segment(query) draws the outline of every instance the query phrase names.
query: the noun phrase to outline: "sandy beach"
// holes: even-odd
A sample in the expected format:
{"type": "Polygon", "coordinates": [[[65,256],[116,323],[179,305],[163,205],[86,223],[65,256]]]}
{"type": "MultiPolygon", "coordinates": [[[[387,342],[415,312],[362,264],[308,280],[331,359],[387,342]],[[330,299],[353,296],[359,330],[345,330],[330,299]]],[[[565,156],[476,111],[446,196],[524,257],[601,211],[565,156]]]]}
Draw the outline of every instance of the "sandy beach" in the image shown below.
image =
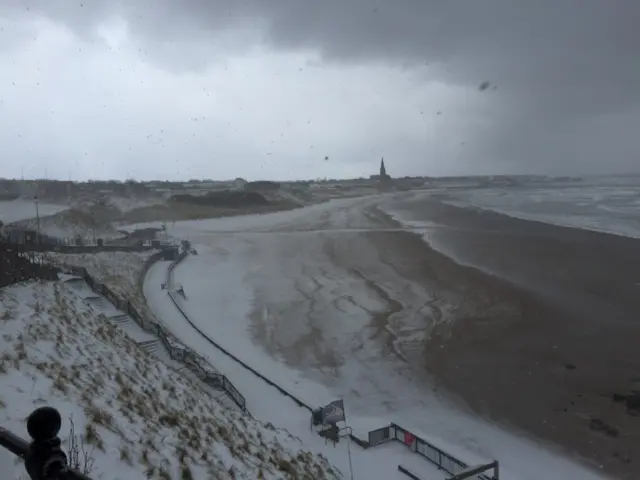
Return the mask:
{"type": "Polygon", "coordinates": [[[640,474],[640,417],[627,409],[621,397],[640,387],[640,275],[640,241],[624,237],[521,220],[490,212],[452,207],[435,201],[426,201],[419,204],[406,203],[403,207],[412,218],[436,222],[446,228],[435,228],[427,235],[446,253],[467,266],[462,266],[430,248],[419,235],[407,234],[396,235],[370,234],[372,239],[395,265],[404,265],[403,274],[414,281],[436,286],[463,299],[452,324],[441,324],[434,329],[425,347],[423,365],[439,383],[478,413],[523,430],[601,465],[606,471],[622,478],[638,478],[640,474]],[[402,262],[407,257],[415,259],[412,263],[402,262]]]}
{"type": "Polygon", "coordinates": [[[318,402],[302,384],[312,382],[332,391],[331,397],[344,398],[352,415],[393,419],[487,458],[499,458],[506,477],[583,479],[596,477],[555,453],[561,452],[596,470],[629,480],[640,475],[640,417],[628,414],[623,397],[632,391],[640,373],[640,333],[637,276],[640,254],[638,240],[514,219],[503,215],[444,205],[432,199],[418,202],[403,193],[384,196],[342,200],[288,212],[176,224],[171,234],[191,240],[199,254],[176,270],[176,281],[185,286],[194,318],[241,356],[257,349],[263,353],[254,364],[310,403],[318,402]],[[423,231],[406,229],[388,214],[389,207],[409,218],[438,225],[423,231]],[[299,373],[305,381],[292,381],[283,367],[299,373]],[[534,443],[548,446],[542,451],[534,443]]]}

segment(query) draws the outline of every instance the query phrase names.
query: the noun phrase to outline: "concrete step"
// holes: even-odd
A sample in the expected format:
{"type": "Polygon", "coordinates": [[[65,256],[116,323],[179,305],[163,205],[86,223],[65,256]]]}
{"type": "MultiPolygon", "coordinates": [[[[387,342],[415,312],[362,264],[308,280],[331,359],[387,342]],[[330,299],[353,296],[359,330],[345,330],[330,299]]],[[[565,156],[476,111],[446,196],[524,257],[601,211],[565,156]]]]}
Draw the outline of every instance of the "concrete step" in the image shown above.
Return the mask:
{"type": "Polygon", "coordinates": [[[107,317],[109,321],[111,321],[117,324],[122,324],[127,323],[132,320],[131,319],[129,315],[125,314],[120,314],[108,317],[107,317]]]}
{"type": "MultiPolygon", "coordinates": [[[[168,365],[179,374],[198,379],[197,375],[185,365],[178,361],[172,360],[168,355],[159,339],[152,339],[138,342],[138,345],[154,357],[168,365]]],[[[205,384],[212,395],[219,403],[230,409],[237,411],[242,411],[223,389],[221,390],[215,389],[210,386],[205,384]]],[[[115,311],[112,315],[107,317],[108,320],[121,327],[129,325],[137,325],[129,315],[120,311],[115,311]]],[[[89,305],[103,308],[112,305],[105,297],[92,293],[82,299],[89,305]]],[[[78,290],[86,289],[90,291],[88,286],[84,280],[80,278],[73,278],[64,282],[74,289],[73,295],[78,295],[83,296],[78,290]]]]}
{"type": "Polygon", "coordinates": [[[95,301],[103,298],[103,297],[93,294],[85,297],[84,296],[84,301],[86,302],[95,301]]]}
{"type": "Polygon", "coordinates": [[[109,303],[104,297],[92,295],[92,296],[85,297],[85,301],[89,303],[102,306],[107,304],[109,303]]]}
{"type": "Polygon", "coordinates": [[[147,341],[139,342],[138,345],[149,353],[151,354],[158,350],[161,346],[159,340],[149,340],[147,341]]]}
{"type": "MultiPolygon", "coordinates": [[[[176,369],[175,368],[176,372],[182,375],[191,374],[193,373],[192,370],[185,366],[183,366],[176,369]]],[[[194,377],[197,378],[197,375],[196,377],[194,373],[194,377]]]]}

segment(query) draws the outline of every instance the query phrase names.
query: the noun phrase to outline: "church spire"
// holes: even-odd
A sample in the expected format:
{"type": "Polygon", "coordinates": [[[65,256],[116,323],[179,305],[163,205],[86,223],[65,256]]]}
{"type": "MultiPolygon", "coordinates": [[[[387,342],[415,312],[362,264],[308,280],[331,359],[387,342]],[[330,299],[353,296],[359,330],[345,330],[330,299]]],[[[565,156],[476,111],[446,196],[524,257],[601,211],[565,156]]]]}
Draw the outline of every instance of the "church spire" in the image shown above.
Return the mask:
{"type": "Polygon", "coordinates": [[[380,167],[380,176],[381,178],[385,178],[386,176],[386,170],[384,162],[384,158],[382,156],[380,167]]]}

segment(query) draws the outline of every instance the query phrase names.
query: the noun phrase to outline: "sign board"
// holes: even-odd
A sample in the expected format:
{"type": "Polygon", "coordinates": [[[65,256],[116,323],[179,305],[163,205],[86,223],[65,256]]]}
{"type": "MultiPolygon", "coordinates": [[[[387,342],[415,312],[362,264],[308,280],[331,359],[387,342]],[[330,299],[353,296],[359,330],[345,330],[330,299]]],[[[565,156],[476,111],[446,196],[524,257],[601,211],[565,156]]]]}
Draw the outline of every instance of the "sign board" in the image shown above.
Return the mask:
{"type": "Polygon", "coordinates": [[[345,416],[344,404],[343,400],[337,400],[330,403],[322,408],[322,418],[324,424],[334,424],[341,421],[345,421],[346,417],[345,416]]]}

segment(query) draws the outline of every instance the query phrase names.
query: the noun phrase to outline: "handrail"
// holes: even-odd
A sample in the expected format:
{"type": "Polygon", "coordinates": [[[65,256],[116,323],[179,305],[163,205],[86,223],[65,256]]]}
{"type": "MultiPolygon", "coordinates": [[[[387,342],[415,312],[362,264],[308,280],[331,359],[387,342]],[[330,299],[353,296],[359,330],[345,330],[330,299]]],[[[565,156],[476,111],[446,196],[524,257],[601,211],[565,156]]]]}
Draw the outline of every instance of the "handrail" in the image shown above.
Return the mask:
{"type": "MultiPolygon", "coordinates": [[[[414,452],[422,456],[427,460],[435,465],[440,469],[452,475],[456,475],[462,473],[469,468],[469,465],[428,441],[395,423],[391,422],[389,426],[384,427],[369,432],[369,446],[379,445],[391,441],[397,441],[406,445],[414,452]]],[[[498,476],[491,476],[480,474],[476,478],[480,480],[497,480],[498,476]]],[[[493,462],[497,467],[497,462],[493,462]]]]}
{"type": "Polygon", "coordinates": [[[398,471],[399,471],[413,480],[423,480],[419,476],[401,465],[398,465],[398,471]]]}
{"type": "Polygon", "coordinates": [[[112,244],[96,245],[77,245],[50,243],[36,244],[38,243],[26,243],[4,242],[5,248],[11,248],[23,252],[52,252],[66,254],[95,253],[102,252],[114,252],[118,251],[127,252],[141,252],[168,248],[166,244],[158,245],[149,244],[127,245],[112,244]]]}

